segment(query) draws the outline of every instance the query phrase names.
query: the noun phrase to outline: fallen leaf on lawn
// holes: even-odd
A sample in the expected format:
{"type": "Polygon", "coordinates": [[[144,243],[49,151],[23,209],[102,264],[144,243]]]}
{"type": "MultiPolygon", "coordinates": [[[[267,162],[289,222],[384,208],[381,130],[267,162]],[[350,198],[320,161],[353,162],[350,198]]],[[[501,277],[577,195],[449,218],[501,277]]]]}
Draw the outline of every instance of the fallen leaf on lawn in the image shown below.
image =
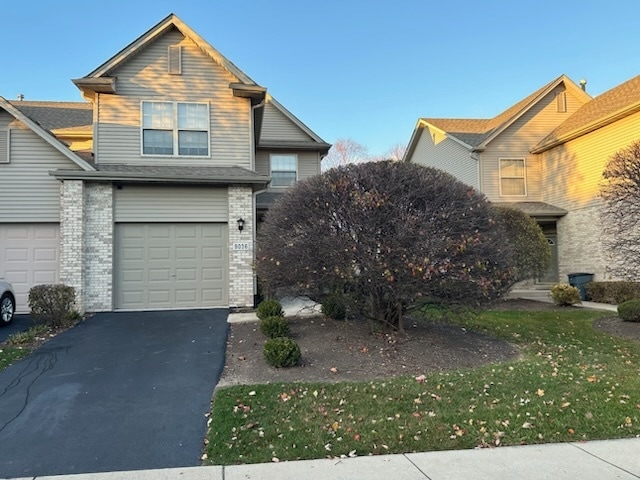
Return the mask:
{"type": "Polygon", "coordinates": [[[339,428],[339,424],[338,422],[334,422],[331,426],[331,428],[335,431],[337,431],[339,428]]]}
{"type": "Polygon", "coordinates": [[[545,392],[543,389],[537,389],[536,394],[541,397],[544,396],[545,392]]]}
{"type": "Polygon", "coordinates": [[[208,459],[208,455],[206,453],[201,456],[201,460],[203,460],[203,461],[208,459]]]}
{"type": "Polygon", "coordinates": [[[338,371],[339,370],[335,367],[331,367],[330,370],[333,373],[337,373],[338,371]]]}
{"type": "Polygon", "coordinates": [[[247,394],[250,396],[255,396],[256,394],[256,392],[255,391],[251,391],[247,394]]]}
{"type": "Polygon", "coordinates": [[[353,437],[355,441],[360,441],[360,437],[361,438],[359,434],[355,434],[353,437]]]}
{"type": "Polygon", "coordinates": [[[571,403],[569,402],[565,402],[561,404],[561,408],[565,408],[571,405],[571,403]]]}
{"type": "Polygon", "coordinates": [[[280,395],[281,400],[284,402],[288,401],[290,399],[289,395],[285,392],[282,392],[280,395]]]}
{"type": "Polygon", "coordinates": [[[526,429],[530,429],[534,427],[533,426],[530,422],[525,422],[524,424],[523,422],[522,428],[526,429]]]}
{"type": "Polygon", "coordinates": [[[424,374],[422,375],[418,375],[420,376],[415,377],[415,380],[420,383],[425,381],[426,377],[424,374]]]}
{"type": "Polygon", "coordinates": [[[280,461],[278,457],[272,457],[272,462],[277,463],[281,462],[280,461]]]}
{"type": "Polygon", "coordinates": [[[592,375],[588,377],[587,376],[587,381],[591,383],[596,382],[597,380],[596,375],[592,375]]]}
{"type": "Polygon", "coordinates": [[[356,454],[356,450],[353,450],[349,452],[348,457],[353,458],[357,456],[356,454]]]}
{"type": "Polygon", "coordinates": [[[574,435],[575,434],[575,430],[573,428],[569,428],[568,431],[568,432],[570,435],[574,435]]]}

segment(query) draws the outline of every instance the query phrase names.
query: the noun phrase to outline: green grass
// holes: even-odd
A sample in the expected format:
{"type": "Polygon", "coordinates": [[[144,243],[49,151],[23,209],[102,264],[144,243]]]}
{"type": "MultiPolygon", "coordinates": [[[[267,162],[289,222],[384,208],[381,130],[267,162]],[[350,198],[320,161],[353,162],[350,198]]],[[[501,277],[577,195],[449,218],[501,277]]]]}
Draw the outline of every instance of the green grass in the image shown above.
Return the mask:
{"type": "Polygon", "coordinates": [[[429,374],[423,382],[409,376],[363,383],[317,384],[282,384],[239,386],[219,389],[215,394],[208,441],[208,462],[222,465],[287,460],[437,450],[626,437],[640,435],[640,344],[619,339],[594,331],[590,324],[604,313],[575,309],[565,311],[513,312],[494,311],[451,315],[450,320],[466,328],[483,331],[501,337],[519,345],[522,353],[519,360],[466,370],[429,374]]]}
{"type": "Polygon", "coordinates": [[[0,346],[0,371],[3,370],[20,359],[28,355],[31,351],[28,349],[20,347],[16,347],[0,346]]]}

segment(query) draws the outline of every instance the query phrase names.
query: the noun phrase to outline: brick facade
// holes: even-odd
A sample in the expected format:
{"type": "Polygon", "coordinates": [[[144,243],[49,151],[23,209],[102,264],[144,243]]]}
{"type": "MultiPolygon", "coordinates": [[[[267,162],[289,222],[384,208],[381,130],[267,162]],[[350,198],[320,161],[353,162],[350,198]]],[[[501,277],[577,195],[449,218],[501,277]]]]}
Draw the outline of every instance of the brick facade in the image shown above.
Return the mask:
{"type": "Polygon", "coordinates": [[[251,187],[237,186],[230,186],[228,190],[229,214],[228,226],[229,234],[229,306],[234,307],[240,307],[253,306],[254,284],[254,272],[253,268],[254,256],[254,232],[255,228],[254,219],[253,193],[251,187]],[[239,231],[237,221],[241,217],[245,222],[243,230],[239,231]],[[235,243],[239,249],[233,248],[235,243]],[[244,249],[245,244],[248,244],[248,248],[244,249]]]}
{"type": "Polygon", "coordinates": [[[84,229],[85,235],[84,250],[85,262],[84,269],[85,291],[85,309],[92,312],[109,311],[113,309],[113,301],[112,297],[113,289],[113,188],[111,184],[86,184],[85,189],[84,220],[84,229]]]}
{"type": "Polygon", "coordinates": [[[592,206],[571,211],[557,222],[559,273],[560,282],[565,283],[569,280],[567,274],[583,272],[595,274],[594,281],[601,281],[612,280],[606,269],[607,260],[601,236],[600,206],[592,206]]]}
{"type": "Polygon", "coordinates": [[[61,183],[60,212],[60,282],[66,285],[74,287],[76,292],[76,309],[81,313],[85,313],[84,270],[84,242],[85,238],[83,216],[84,192],[84,183],[79,180],[66,180],[61,183]]]}

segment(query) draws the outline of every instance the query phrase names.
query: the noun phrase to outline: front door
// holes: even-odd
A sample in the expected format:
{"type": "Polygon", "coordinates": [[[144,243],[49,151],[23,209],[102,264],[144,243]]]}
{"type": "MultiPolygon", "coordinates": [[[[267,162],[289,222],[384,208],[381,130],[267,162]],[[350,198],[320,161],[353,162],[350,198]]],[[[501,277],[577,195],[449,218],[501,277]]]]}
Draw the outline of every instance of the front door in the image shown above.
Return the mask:
{"type": "Polygon", "coordinates": [[[536,281],[539,283],[558,283],[558,259],[557,238],[557,234],[553,233],[545,233],[545,236],[551,249],[551,255],[549,265],[546,272],[536,281]]]}

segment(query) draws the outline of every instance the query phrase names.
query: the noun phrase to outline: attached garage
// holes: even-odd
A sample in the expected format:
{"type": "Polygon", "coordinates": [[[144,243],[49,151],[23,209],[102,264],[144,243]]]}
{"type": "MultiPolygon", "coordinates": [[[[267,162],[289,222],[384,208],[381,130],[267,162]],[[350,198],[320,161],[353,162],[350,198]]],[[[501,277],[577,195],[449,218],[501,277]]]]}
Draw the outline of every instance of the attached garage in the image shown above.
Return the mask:
{"type": "Polygon", "coordinates": [[[43,223],[41,224],[0,224],[0,276],[12,283],[16,293],[17,313],[28,313],[28,294],[31,287],[40,284],[59,283],[59,225],[55,223],[43,223]]]}
{"type": "Polygon", "coordinates": [[[115,297],[116,309],[167,308],[185,308],[219,306],[227,305],[227,228],[226,224],[166,223],[125,223],[116,225],[116,262],[115,297]]]}
{"type": "Polygon", "coordinates": [[[114,308],[122,309],[202,308],[228,305],[228,232],[227,227],[228,209],[227,190],[222,188],[149,186],[126,185],[115,190],[114,203],[115,236],[114,241],[114,308]]]}

